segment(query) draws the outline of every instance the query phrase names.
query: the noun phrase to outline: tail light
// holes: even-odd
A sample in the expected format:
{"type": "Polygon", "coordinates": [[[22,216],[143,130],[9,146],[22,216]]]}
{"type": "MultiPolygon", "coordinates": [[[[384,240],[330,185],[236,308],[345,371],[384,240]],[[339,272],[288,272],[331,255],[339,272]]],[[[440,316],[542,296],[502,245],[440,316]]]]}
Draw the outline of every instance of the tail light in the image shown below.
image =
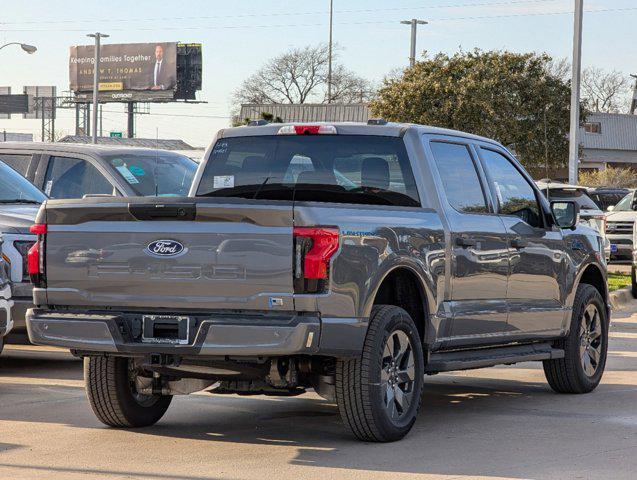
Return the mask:
{"type": "Polygon", "coordinates": [[[338,229],[331,227],[294,227],[294,237],[295,258],[294,273],[294,293],[320,293],[326,290],[329,277],[329,265],[331,257],[338,251],[340,239],[338,229]]]}
{"type": "Polygon", "coordinates": [[[31,281],[35,287],[44,287],[45,285],[44,251],[45,247],[45,237],[47,232],[47,228],[46,224],[35,224],[30,227],[30,232],[37,235],[37,239],[33,246],[29,250],[27,256],[28,271],[31,281]]]}

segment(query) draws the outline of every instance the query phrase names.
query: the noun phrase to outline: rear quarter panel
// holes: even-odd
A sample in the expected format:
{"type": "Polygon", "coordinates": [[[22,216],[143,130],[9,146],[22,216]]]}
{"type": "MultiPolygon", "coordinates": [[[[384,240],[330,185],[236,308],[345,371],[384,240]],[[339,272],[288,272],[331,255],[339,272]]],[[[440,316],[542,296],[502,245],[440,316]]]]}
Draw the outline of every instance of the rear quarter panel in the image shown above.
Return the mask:
{"type": "MultiPolygon", "coordinates": [[[[395,268],[404,267],[414,273],[420,281],[426,296],[427,305],[430,314],[435,313],[444,296],[445,282],[445,240],[443,228],[437,213],[433,209],[323,204],[306,202],[295,204],[295,226],[312,225],[336,226],[340,229],[341,245],[331,264],[331,281],[329,294],[308,297],[306,308],[320,311],[324,317],[368,317],[371,311],[375,295],[383,279],[395,268]]],[[[297,296],[297,307],[303,304],[301,296],[297,296]]]]}

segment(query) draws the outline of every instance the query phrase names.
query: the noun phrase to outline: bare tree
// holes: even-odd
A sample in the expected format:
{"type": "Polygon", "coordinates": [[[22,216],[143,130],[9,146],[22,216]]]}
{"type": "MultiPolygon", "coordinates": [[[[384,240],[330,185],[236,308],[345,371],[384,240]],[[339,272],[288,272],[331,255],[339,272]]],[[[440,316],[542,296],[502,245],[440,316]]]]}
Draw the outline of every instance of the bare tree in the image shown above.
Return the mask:
{"type": "MultiPolygon", "coordinates": [[[[254,74],[247,78],[239,88],[234,92],[233,97],[235,104],[248,103],[327,103],[327,85],[328,47],[322,43],[321,45],[294,49],[270,60],[254,74]]],[[[333,66],[332,85],[332,101],[341,102],[361,101],[369,98],[371,90],[370,83],[337,63],[333,66]]]]}
{"type": "Polygon", "coordinates": [[[568,59],[564,58],[558,59],[552,59],[549,63],[547,67],[548,72],[555,77],[560,79],[565,82],[570,81],[572,74],[572,68],[571,64],[568,59]]]}
{"type": "Polygon", "coordinates": [[[630,105],[630,95],[631,87],[628,78],[622,73],[618,71],[614,71],[606,72],[600,68],[596,67],[589,67],[584,70],[582,76],[582,94],[583,100],[588,108],[592,111],[596,112],[617,113],[627,113],[630,105]]]}

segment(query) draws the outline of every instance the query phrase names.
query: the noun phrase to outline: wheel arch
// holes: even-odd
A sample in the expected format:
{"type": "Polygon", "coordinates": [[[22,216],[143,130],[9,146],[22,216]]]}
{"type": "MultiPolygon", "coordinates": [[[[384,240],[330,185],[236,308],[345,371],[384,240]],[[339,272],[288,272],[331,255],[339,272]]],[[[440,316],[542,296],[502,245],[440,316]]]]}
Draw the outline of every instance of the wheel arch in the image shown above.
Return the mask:
{"type": "Polygon", "coordinates": [[[385,272],[378,282],[376,287],[366,307],[366,314],[369,315],[374,305],[387,304],[399,306],[409,313],[417,327],[422,341],[426,342],[426,335],[429,331],[428,324],[430,316],[429,306],[433,300],[431,292],[421,274],[410,265],[397,265],[385,272]]]}
{"type": "MultiPolygon", "coordinates": [[[[595,263],[588,263],[581,271],[574,286],[572,294],[574,302],[575,293],[580,284],[585,283],[590,285],[597,289],[605,302],[607,311],[608,318],[610,318],[610,308],[609,295],[606,276],[603,269],[595,263]]],[[[572,300],[571,302],[570,301],[572,307],[572,300]]]]}

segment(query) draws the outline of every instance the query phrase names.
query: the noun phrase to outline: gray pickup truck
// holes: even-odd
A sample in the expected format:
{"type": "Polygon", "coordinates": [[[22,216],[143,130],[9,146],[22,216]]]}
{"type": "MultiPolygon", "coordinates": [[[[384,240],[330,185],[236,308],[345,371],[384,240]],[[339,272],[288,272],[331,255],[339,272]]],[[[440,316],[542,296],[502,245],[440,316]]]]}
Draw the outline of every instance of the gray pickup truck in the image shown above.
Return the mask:
{"type": "Polygon", "coordinates": [[[610,315],[602,240],[597,232],[578,223],[578,205],[564,200],[550,205],[518,162],[498,142],[455,131],[378,121],[373,124],[268,125],[221,130],[208,150],[187,198],[88,198],[82,201],[48,200],[41,207],[33,230],[39,240],[28,254],[36,307],[27,313],[28,332],[33,343],[66,347],[84,360],[87,395],[97,418],[111,427],[138,427],[155,423],[164,415],[174,395],[206,390],[215,393],[294,395],[309,389],[337,402],[343,421],[357,438],[368,441],[400,440],[415,423],[426,374],[542,360],[549,384],[558,393],[585,393],[598,386],[605,366],[610,315]]]}

